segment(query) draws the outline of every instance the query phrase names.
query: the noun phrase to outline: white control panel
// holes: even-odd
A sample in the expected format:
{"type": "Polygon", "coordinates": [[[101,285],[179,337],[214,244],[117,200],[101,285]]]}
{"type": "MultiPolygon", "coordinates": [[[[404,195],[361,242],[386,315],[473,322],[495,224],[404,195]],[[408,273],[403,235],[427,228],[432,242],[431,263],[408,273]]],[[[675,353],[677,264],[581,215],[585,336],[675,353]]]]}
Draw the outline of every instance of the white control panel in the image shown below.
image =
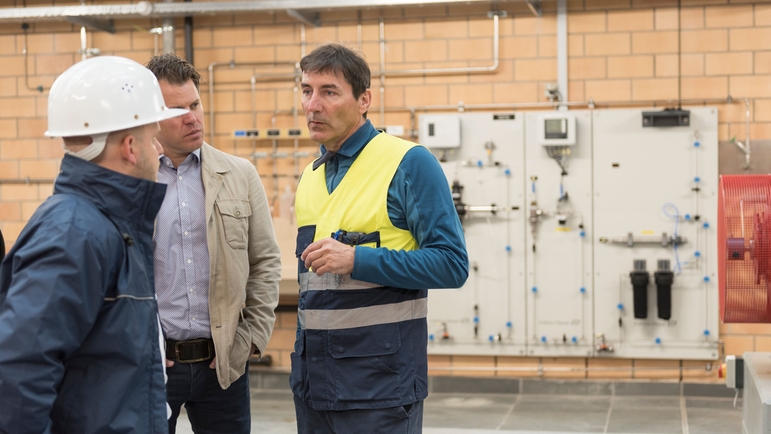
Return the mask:
{"type": "Polygon", "coordinates": [[[424,115],[420,117],[419,140],[420,144],[428,148],[458,148],[461,144],[461,121],[459,116],[455,115],[424,115]]]}
{"type": "Polygon", "coordinates": [[[690,126],[642,127],[643,109],[594,110],[542,112],[433,114],[420,116],[421,143],[431,148],[441,162],[463,225],[470,262],[469,278],[461,289],[429,291],[429,353],[448,355],[517,355],[535,357],[580,357],[715,360],[718,356],[717,238],[716,233],[718,172],[717,109],[710,107],[690,108],[690,126]]]}

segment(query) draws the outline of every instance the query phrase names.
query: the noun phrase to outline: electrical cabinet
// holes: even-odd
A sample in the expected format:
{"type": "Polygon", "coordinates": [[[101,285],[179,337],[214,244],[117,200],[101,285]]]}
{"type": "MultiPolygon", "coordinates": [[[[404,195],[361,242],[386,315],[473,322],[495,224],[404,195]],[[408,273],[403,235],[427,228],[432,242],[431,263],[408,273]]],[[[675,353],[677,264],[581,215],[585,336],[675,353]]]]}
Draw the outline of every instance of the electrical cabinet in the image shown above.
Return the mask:
{"type": "MultiPolygon", "coordinates": [[[[449,126],[459,122],[460,146],[432,148],[444,170],[463,224],[470,262],[469,279],[462,288],[429,292],[429,350],[431,354],[702,359],[717,358],[718,333],[715,226],[718,182],[717,110],[709,107],[690,109],[688,126],[644,127],[643,110],[590,110],[563,112],[471,113],[453,114],[449,126]],[[552,125],[551,131],[572,133],[544,140],[545,120],[564,119],[564,130],[552,125]]],[[[430,115],[434,125],[443,125],[441,115],[430,115]]]]}

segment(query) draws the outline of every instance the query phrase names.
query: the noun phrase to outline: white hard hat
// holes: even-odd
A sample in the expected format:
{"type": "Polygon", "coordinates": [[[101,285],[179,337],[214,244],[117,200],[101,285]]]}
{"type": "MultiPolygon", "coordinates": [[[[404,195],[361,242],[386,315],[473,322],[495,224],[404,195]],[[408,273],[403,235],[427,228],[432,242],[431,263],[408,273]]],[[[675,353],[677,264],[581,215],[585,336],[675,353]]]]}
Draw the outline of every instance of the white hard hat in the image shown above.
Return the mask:
{"type": "Polygon", "coordinates": [[[72,66],[59,76],[51,87],[48,102],[48,130],[44,135],[52,137],[90,136],[93,140],[92,144],[77,153],[67,152],[84,159],[91,160],[100,154],[104,148],[106,138],[109,133],[165,120],[188,113],[187,109],[170,109],[166,107],[160,87],[154,74],[142,65],[130,59],[113,56],[104,56],[84,60],[72,66]]]}

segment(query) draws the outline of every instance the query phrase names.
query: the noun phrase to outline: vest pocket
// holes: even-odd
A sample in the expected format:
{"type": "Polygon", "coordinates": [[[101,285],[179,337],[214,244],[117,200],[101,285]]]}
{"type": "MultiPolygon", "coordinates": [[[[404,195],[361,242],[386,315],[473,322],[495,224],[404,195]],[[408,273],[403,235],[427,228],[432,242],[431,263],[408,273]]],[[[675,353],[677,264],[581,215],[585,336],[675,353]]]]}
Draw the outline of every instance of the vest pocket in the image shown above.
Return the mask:
{"type": "Polygon", "coordinates": [[[336,390],[336,400],[345,401],[376,400],[396,399],[400,397],[399,363],[400,333],[398,324],[384,324],[360,328],[329,331],[329,352],[333,359],[336,390]]]}
{"type": "Polygon", "coordinates": [[[218,199],[216,203],[221,215],[226,240],[231,247],[235,249],[246,249],[248,244],[248,219],[251,215],[251,208],[249,202],[245,200],[235,199],[218,199]]]}
{"type": "Polygon", "coordinates": [[[309,399],[309,396],[307,388],[308,384],[308,380],[306,372],[306,362],[304,359],[304,354],[305,332],[298,329],[294,351],[290,354],[291,368],[289,382],[293,393],[305,401],[309,399]]]}

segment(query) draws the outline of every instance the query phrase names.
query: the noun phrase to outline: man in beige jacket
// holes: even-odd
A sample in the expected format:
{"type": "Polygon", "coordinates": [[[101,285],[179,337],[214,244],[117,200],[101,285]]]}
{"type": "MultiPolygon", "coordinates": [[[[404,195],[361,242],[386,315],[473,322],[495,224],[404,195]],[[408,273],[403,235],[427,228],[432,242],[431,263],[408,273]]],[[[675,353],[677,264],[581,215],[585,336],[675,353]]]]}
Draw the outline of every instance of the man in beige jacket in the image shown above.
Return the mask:
{"type": "Polygon", "coordinates": [[[174,433],[181,406],[185,405],[193,430],[201,434],[226,433],[230,434],[249,433],[251,426],[248,375],[244,376],[251,354],[262,354],[268,342],[274,325],[280,275],[280,254],[265,193],[255,167],[248,161],[222,152],[204,143],[204,116],[199,94],[200,75],[189,63],[173,54],[163,54],[152,58],[146,66],[157,76],[167,107],[190,109],[189,114],[162,123],[158,139],[163,148],[158,180],[169,185],[157,219],[154,248],[155,283],[161,320],[165,334],[168,379],[167,393],[172,412],[169,422],[169,432],[174,433]]]}

